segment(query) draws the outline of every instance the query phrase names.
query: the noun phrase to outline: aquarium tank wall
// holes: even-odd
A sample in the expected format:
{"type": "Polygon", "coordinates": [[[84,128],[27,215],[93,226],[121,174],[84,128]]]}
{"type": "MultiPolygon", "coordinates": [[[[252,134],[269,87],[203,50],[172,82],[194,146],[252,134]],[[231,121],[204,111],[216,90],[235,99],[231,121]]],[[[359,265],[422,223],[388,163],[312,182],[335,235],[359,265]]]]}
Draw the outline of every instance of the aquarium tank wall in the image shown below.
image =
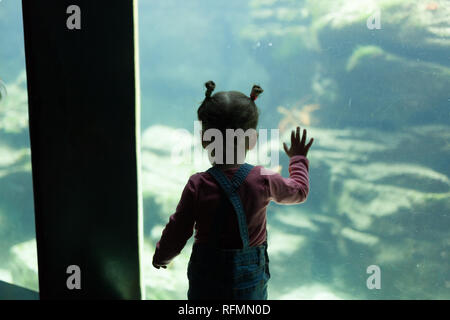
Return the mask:
{"type": "MultiPolygon", "coordinates": [[[[186,271],[193,239],[165,270],[152,268],[151,261],[155,246],[170,215],[174,212],[184,186],[192,173],[206,170],[209,164],[204,155],[192,152],[199,143],[193,128],[197,110],[204,97],[204,81],[215,80],[217,91],[237,90],[249,94],[253,84],[259,84],[265,91],[257,101],[260,112],[259,129],[269,129],[268,140],[259,147],[268,152],[279,152],[279,168],[284,177],[288,176],[288,160],[280,142],[289,141],[290,130],[299,124],[315,141],[309,153],[310,191],[307,201],[299,206],[270,204],[267,211],[270,264],[269,299],[450,299],[449,245],[450,182],[449,178],[450,126],[450,5],[449,1],[379,0],[284,0],[150,1],[140,0],[139,5],[141,96],[141,139],[145,242],[142,270],[148,299],[185,299],[188,286],[186,271]],[[269,142],[279,142],[280,149],[274,149],[269,142]],[[279,130],[279,136],[269,134],[273,128],[279,130]]],[[[272,168],[272,164],[260,162],[258,157],[250,157],[247,162],[272,168]]]]}
{"type": "Polygon", "coordinates": [[[28,104],[26,75],[21,1],[0,1],[0,155],[0,280],[33,290],[38,292],[38,275],[34,213],[29,134],[28,125],[28,104]]]}

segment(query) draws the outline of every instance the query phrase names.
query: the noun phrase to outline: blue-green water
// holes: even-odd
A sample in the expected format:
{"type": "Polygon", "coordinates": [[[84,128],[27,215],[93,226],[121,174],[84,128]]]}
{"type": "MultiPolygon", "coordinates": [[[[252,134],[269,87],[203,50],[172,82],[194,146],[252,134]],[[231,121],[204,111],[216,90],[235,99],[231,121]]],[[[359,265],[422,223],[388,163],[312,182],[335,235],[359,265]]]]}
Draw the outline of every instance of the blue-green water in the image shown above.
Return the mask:
{"type": "MultiPolygon", "coordinates": [[[[142,177],[145,239],[143,276],[148,299],[185,299],[187,287],[186,271],[191,242],[165,271],[151,267],[151,258],[162,229],[175,209],[189,175],[208,166],[203,162],[198,166],[195,157],[173,164],[170,147],[181,142],[189,151],[196,142],[193,132],[197,109],[204,96],[203,82],[214,79],[217,91],[237,90],[249,94],[253,83],[259,83],[265,91],[257,101],[260,112],[259,129],[280,129],[280,141],[288,141],[289,130],[296,125],[304,126],[315,141],[308,156],[310,163],[310,193],[306,203],[292,206],[270,205],[268,211],[269,252],[272,277],[269,286],[269,299],[450,299],[450,219],[450,141],[450,1],[376,0],[298,1],[292,0],[212,1],[198,0],[187,1],[171,0],[158,2],[141,0],[139,4],[142,152],[142,177]],[[381,289],[369,289],[367,268],[374,265],[380,268],[381,289]]],[[[0,77],[5,83],[9,95],[0,104],[0,279],[37,289],[31,178],[30,172],[22,29],[19,3],[4,1],[0,3],[0,77]]],[[[280,149],[279,157],[283,175],[287,177],[288,159],[280,149]]]]}
{"type": "Polygon", "coordinates": [[[1,1],[0,6],[0,78],[4,85],[6,90],[2,91],[2,97],[0,101],[0,280],[12,283],[36,290],[38,289],[37,262],[34,222],[33,191],[32,186],[28,122],[28,109],[22,19],[20,1],[1,1]]]}

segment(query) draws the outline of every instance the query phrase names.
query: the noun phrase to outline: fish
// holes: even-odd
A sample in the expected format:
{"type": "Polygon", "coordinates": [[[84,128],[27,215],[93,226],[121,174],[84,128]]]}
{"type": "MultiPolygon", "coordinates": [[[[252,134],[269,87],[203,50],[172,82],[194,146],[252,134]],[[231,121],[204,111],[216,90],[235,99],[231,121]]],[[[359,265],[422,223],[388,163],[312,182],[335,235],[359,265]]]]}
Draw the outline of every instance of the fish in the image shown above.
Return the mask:
{"type": "Polygon", "coordinates": [[[438,3],[434,2],[430,2],[429,4],[428,2],[425,9],[429,11],[434,11],[438,9],[439,7],[438,3]]]}
{"type": "Polygon", "coordinates": [[[289,109],[282,106],[278,106],[277,109],[278,112],[284,116],[280,121],[278,127],[281,133],[282,133],[291,127],[294,127],[298,125],[303,125],[308,126],[315,122],[311,114],[316,110],[320,109],[320,104],[308,104],[299,109],[296,107],[289,109]]]}

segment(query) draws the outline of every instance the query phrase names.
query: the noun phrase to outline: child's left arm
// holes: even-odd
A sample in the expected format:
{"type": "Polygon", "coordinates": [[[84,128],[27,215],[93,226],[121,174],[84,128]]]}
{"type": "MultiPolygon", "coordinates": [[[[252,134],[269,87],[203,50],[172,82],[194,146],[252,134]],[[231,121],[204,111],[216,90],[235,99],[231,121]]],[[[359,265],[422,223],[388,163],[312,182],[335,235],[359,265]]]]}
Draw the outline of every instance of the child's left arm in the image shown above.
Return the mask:
{"type": "Polygon", "coordinates": [[[181,252],[187,241],[193,235],[194,222],[193,209],[195,197],[196,196],[195,187],[191,179],[190,178],[184,189],[182,195],[175,212],[170,218],[162,233],[161,240],[157,243],[152,263],[155,268],[165,267],[174,258],[181,252]]]}

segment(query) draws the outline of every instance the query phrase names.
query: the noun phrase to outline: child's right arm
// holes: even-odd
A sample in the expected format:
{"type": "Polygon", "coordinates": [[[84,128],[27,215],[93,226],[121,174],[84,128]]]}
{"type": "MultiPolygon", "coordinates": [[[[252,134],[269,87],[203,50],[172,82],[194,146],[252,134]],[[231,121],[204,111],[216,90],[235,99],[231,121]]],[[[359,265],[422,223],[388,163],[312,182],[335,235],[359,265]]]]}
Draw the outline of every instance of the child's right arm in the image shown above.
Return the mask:
{"type": "Polygon", "coordinates": [[[188,239],[192,236],[195,222],[193,213],[194,211],[194,204],[197,192],[191,176],[182,193],[181,198],[177,206],[175,213],[171,215],[169,221],[162,232],[161,240],[157,243],[153,259],[153,265],[155,268],[164,267],[175,257],[179,254],[185,245],[188,239]]]}
{"type": "Polygon", "coordinates": [[[309,192],[309,176],[308,172],[309,166],[309,162],[306,156],[312,144],[314,139],[311,139],[309,143],[305,146],[306,136],[306,131],[304,128],[302,137],[300,140],[300,127],[296,127],[296,134],[292,130],[291,137],[291,146],[289,150],[284,142],[283,146],[285,151],[290,158],[289,167],[290,178],[285,178],[278,174],[267,175],[268,190],[269,194],[269,199],[279,203],[285,204],[300,203],[305,201],[309,192]]]}

